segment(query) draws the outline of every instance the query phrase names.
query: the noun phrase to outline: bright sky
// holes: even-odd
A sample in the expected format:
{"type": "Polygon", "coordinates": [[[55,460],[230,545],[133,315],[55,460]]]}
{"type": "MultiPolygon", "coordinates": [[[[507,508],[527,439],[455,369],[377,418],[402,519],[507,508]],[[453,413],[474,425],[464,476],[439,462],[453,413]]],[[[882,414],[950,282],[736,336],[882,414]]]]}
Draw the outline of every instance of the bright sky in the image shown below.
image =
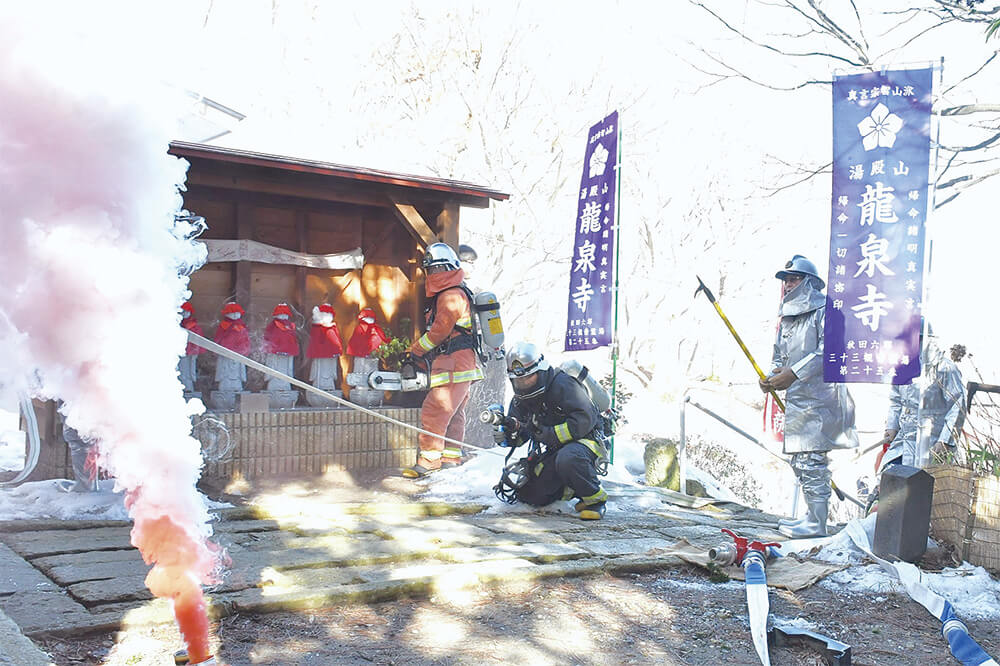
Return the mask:
{"type": "MultiPolygon", "coordinates": [[[[404,58],[414,45],[443,44],[475,49],[478,37],[462,31],[470,13],[479,14],[488,39],[511,41],[510,59],[526,65],[537,90],[591,88],[587,95],[559,100],[560,108],[538,108],[540,123],[562,122],[565,135],[579,137],[581,159],[585,127],[619,107],[625,132],[623,179],[640,178],[643,194],[655,187],[678,201],[701,189],[713,174],[735,197],[760,195],[754,184],[778,173],[768,154],[818,163],[829,158],[830,92],[815,86],[780,95],[734,79],[693,93],[707,80],[687,63],[707,64],[695,47],[703,47],[759,75],[770,74],[782,81],[816,72],[816,59],[777,61],[760,50],[749,50],[703,11],[684,2],[651,4],[580,2],[526,3],[449,2],[413,4],[407,0],[372,3],[320,2],[316,0],[184,0],[165,6],[139,6],[119,1],[94,4],[56,3],[62,29],[92,33],[96,44],[125,54],[167,82],[199,92],[247,115],[234,134],[219,141],[224,145],[426,174],[436,133],[464,122],[460,91],[448,92],[413,120],[367,116],[379,88],[371,54],[399,37],[397,53],[404,58]]],[[[935,329],[948,342],[963,341],[981,358],[989,357],[995,314],[982,310],[975,289],[990,282],[993,250],[1000,240],[987,184],[944,207],[933,221],[934,261],[929,301],[935,329]]],[[[773,198],[753,199],[753,216],[780,221],[781,233],[762,238],[756,247],[733,247],[732,261],[758,273],[761,266],[779,266],[794,251],[809,255],[823,268],[828,245],[828,175],[773,198]],[[743,252],[758,257],[752,265],[742,261],[743,252]]],[[[952,85],[999,43],[986,44],[977,28],[958,26],[915,41],[900,58],[922,64],[946,54],[945,87],[952,85]]],[[[745,1],[738,12],[728,3],[707,3],[725,9],[737,28],[756,33],[776,28],[768,11],[745,1]]],[[[986,71],[972,92],[952,91],[948,102],[998,101],[1000,77],[986,71]]],[[[873,52],[885,51],[897,35],[894,23],[866,19],[873,52]]],[[[627,234],[629,214],[656,215],[656,196],[622,201],[623,228],[627,234]]],[[[568,199],[549,202],[540,215],[547,219],[572,216],[575,204],[568,199]]],[[[485,182],[518,195],[527,184],[516,174],[507,182],[485,182]]],[[[486,158],[467,160],[457,178],[480,181],[472,166],[486,158]]],[[[469,214],[469,231],[489,224],[469,214]]],[[[54,54],[55,63],[72,64],[71,54],[54,54]]],[[[993,357],[987,366],[1000,370],[1000,357],[993,357]]],[[[484,59],[492,52],[488,43],[482,49],[484,59]]],[[[571,246],[567,221],[566,256],[571,246]]],[[[513,131],[530,132],[530,123],[513,131]]]]}

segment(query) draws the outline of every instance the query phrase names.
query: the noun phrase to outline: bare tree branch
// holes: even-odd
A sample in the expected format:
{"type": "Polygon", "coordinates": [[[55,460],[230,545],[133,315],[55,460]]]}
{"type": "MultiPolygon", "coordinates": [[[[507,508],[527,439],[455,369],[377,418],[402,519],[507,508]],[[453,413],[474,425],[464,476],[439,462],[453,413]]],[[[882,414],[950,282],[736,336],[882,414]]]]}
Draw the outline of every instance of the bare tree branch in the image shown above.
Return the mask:
{"type": "MultiPolygon", "coordinates": [[[[956,83],[951,86],[944,91],[943,90],[942,96],[947,94],[956,87],[964,83],[978,74],[997,57],[1000,51],[996,51],[977,69],[970,74],[964,77],[956,83]]],[[[943,114],[947,116],[952,114],[943,114]]]]}
{"type": "Polygon", "coordinates": [[[752,44],[759,47],[784,56],[799,57],[822,57],[837,60],[849,65],[856,66],[862,66],[862,63],[837,55],[825,52],[796,52],[786,51],[756,40],[747,35],[746,33],[734,27],[724,19],[701,2],[694,0],[690,0],[695,6],[699,7],[711,15],[730,31],[752,44]]]}
{"type": "Polygon", "coordinates": [[[934,112],[938,115],[945,116],[951,116],[968,115],[978,113],[1000,113],[1000,104],[971,104],[946,108],[934,112]]]}

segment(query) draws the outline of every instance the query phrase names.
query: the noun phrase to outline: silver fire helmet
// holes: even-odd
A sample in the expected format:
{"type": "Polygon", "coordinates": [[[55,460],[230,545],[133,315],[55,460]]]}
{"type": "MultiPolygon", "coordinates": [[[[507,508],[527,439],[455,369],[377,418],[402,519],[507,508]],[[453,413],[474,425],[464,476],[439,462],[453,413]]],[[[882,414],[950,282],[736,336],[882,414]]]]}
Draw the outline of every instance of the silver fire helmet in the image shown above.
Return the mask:
{"type": "Polygon", "coordinates": [[[779,279],[784,279],[791,274],[797,274],[814,277],[818,283],[818,289],[824,289],[825,283],[819,275],[816,266],[809,260],[802,255],[796,254],[785,264],[784,269],[776,273],[775,277],[779,279]]]}
{"type": "Polygon", "coordinates": [[[524,342],[518,342],[506,353],[506,362],[509,379],[525,377],[550,367],[540,350],[535,344],[524,342]]]}
{"type": "Polygon", "coordinates": [[[436,267],[442,267],[449,271],[461,268],[460,262],[457,254],[450,246],[444,243],[439,242],[431,244],[427,247],[423,262],[424,269],[428,269],[436,267]]]}

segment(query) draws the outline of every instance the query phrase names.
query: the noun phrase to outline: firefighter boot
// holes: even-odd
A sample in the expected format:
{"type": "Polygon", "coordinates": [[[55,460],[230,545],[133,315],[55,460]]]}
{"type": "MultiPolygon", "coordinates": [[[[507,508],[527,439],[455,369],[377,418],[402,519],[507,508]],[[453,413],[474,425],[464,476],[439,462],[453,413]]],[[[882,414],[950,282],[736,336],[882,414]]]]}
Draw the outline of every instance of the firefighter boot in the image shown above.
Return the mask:
{"type": "Polygon", "coordinates": [[[779,527],[779,532],[791,538],[800,538],[823,537],[827,536],[828,498],[807,501],[808,512],[804,521],[796,525],[779,527]]]}
{"type": "Polygon", "coordinates": [[[579,512],[580,519],[585,520],[599,520],[603,518],[606,510],[606,502],[602,501],[593,504],[585,505],[579,512]]]}

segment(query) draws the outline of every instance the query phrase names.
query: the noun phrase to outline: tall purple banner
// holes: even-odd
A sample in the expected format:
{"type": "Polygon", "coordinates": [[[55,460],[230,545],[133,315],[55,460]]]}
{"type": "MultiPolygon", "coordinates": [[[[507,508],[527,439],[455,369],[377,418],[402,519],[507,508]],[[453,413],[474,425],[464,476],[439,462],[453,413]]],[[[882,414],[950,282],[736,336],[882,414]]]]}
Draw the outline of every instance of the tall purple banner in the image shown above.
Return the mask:
{"type": "Polygon", "coordinates": [[[833,83],[833,176],[832,211],[824,351],[824,381],[907,384],[920,374],[919,358],[926,220],[928,205],[933,68],[835,76],[833,83]]]}
{"type": "Polygon", "coordinates": [[[618,114],[616,110],[589,130],[576,216],[574,248],[570,271],[568,314],[564,350],[569,351],[587,350],[610,345],[612,341],[613,269],[615,233],[615,198],[618,145],[618,114]]]}

